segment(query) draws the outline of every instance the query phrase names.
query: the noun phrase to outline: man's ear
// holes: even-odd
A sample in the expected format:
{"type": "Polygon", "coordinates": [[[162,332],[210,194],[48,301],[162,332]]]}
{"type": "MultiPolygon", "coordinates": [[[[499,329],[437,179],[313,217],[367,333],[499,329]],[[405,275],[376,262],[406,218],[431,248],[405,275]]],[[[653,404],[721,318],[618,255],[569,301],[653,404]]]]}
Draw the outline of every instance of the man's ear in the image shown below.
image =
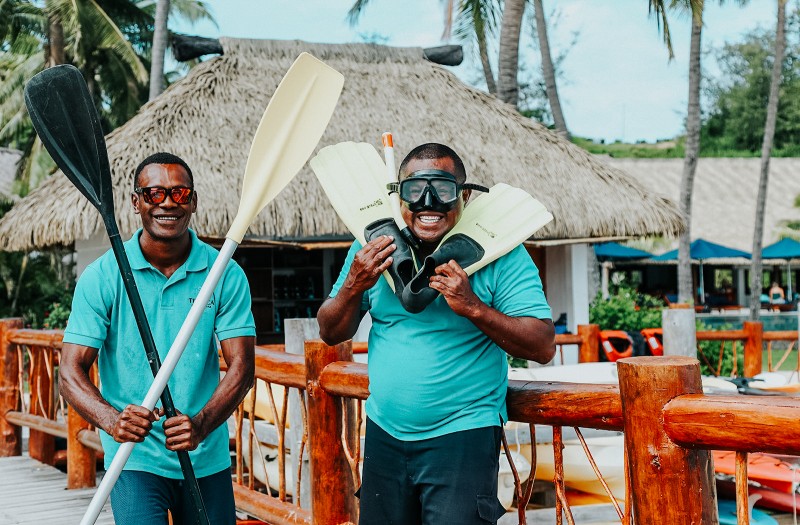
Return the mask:
{"type": "Polygon", "coordinates": [[[472,189],[466,189],[462,190],[462,197],[464,204],[467,204],[470,198],[472,193],[472,189]]]}
{"type": "Polygon", "coordinates": [[[135,215],[140,213],[139,209],[138,204],[139,195],[132,191],[131,196],[131,201],[135,215]]]}
{"type": "Polygon", "coordinates": [[[192,197],[192,213],[195,213],[197,209],[198,199],[197,193],[198,192],[194,191],[192,197]]]}

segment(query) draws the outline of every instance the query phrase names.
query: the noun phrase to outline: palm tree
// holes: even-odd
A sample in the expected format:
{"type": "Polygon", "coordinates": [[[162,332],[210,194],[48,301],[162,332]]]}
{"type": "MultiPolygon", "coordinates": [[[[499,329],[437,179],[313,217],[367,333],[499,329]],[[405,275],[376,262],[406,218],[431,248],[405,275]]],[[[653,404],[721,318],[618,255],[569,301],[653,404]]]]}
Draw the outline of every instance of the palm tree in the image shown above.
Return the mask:
{"type": "MultiPolygon", "coordinates": [[[[497,21],[500,11],[500,0],[443,0],[445,8],[445,19],[442,40],[449,40],[453,27],[455,36],[463,42],[474,42],[477,47],[488,91],[494,94],[496,90],[496,86],[490,63],[488,50],[487,41],[497,31],[497,21]],[[453,13],[457,13],[454,18],[453,13]]],[[[370,0],[355,0],[347,14],[347,20],[351,26],[355,26],[370,0]]]]}
{"type": "Polygon", "coordinates": [[[764,224],[765,203],[768,184],[770,158],[776,126],[780,90],[781,76],[786,40],[785,30],[786,22],[786,6],[787,0],[777,0],[777,23],[775,43],[775,53],[770,84],[770,90],[767,108],[767,114],[762,145],[759,186],[757,199],[752,254],[750,287],[751,291],[750,304],[750,320],[757,321],[759,317],[762,282],[762,260],[761,255],[764,224]]]}
{"type": "Polygon", "coordinates": [[[570,136],[563,114],[557,89],[555,70],[551,56],[548,37],[543,4],[542,0],[534,0],[534,6],[537,34],[541,56],[543,76],[545,83],[545,87],[546,93],[554,121],[556,131],[569,140],[570,136]]]}
{"type": "MultiPolygon", "coordinates": [[[[500,4],[498,0],[461,0],[455,20],[456,27],[454,32],[456,37],[463,42],[473,41],[477,47],[488,92],[494,94],[497,90],[496,84],[490,61],[487,43],[488,39],[497,33],[498,20],[500,16],[500,4]]],[[[447,32],[448,18],[446,17],[445,41],[449,36],[447,32]]],[[[448,6],[452,5],[454,0],[448,0],[448,6]]],[[[452,16],[452,9],[447,12],[452,16]]]]}
{"type": "Polygon", "coordinates": [[[525,0],[505,0],[503,9],[499,45],[497,95],[500,100],[517,107],[519,88],[517,78],[519,58],[519,45],[521,29],[525,5],[525,0]]]}
{"type": "Polygon", "coordinates": [[[686,303],[694,303],[694,295],[690,254],[691,232],[691,209],[693,185],[700,145],[700,92],[701,70],[700,58],[704,0],[671,0],[669,7],[664,0],[648,0],[651,13],[655,13],[659,26],[663,28],[664,39],[671,60],[674,57],[666,12],[668,8],[692,12],[692,21],[689,66],[689,87],[684,164],[680,188],[679,206],[685,221],[685,229],[679,240],[678,277],[678,301],[686,303]]]}
{"type": "Polygon", "coordinates": [[[135,34],[134,29],[146,26],[147,16],[128,0],[46,0],[42,3],[29,0],[7,0],[0,3],[0,12],[4,15],[0,24],[0,67],[5,72],[0,81],[0,143],[15,143],[26,154],[18,175],[18,192],[23,195],[52,168],[52,162],[42,159],[46,156],[32,128],[23,102],[22,89],[26,80],[46,67],[71,62],[83,71],[89,87],[108,126],[126,120],[141,104],[138,87],[147,79],[147,72],[131,41],[135,34]],[[113,20],[124,20],[127,25],[118,24],[113,20]]]}
{"type": "Polygon", "coordinates": [[[168,22],[171,15],[193,23],[204,19],[216,24],[204,1],[200,0],[141,0],[136,5],[145,12],[153,16],[154,24],[152,43],[149,94],[148,100],[152,100],[163,91],[165,84],[164,58],[166,50],[169,45],[169,37],[168,22]]]}
{"type": "Polygon", "coordinates": [[[167,28],[170,4],[170,0],[158,0],[156,10],[155,16],[150,75],[149,100],[155,99],[163,90],[164,68],[164,60],[168,37],[168,32],[167,28]]]}

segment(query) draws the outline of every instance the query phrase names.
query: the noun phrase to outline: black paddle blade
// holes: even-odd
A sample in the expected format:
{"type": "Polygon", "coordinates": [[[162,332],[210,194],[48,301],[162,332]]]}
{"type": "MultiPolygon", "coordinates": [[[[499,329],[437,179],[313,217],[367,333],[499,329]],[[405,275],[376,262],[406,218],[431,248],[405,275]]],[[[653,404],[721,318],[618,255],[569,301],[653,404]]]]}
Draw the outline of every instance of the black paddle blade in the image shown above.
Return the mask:
{"type": "Polygon", "coordinates": [[[26,105],[35,129],[45,147],[61,170],[79,190],[100,212],[106,222],[113,217],[114,211],[110,167],[104,137],[97,112],[83,77],[78,69],[70,65],[58,65],[44,70],[33,77],[25,86],[24,95],[26,105]]]}

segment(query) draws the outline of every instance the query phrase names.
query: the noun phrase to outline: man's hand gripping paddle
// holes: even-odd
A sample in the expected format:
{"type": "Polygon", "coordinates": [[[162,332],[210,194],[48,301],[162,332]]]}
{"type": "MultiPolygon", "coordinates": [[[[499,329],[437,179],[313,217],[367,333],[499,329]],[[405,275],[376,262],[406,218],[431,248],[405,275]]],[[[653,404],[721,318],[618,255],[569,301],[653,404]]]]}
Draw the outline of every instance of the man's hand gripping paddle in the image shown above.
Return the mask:
{"type": "MultiPolygon", "coordinates": [[[[101,214],[118,265],[152,373],[155,377],[161,365],[152,334],[119,232],[115,218],[111,174],[105,142],[97,113],[82,75],[74,66],[60,65],[45,70],[33,77],[25,87],[25,101],[35,129],[49,153],[66,176],[101,214]]],[[[182,471],[193,501],[196,514],[196,522],[204,525],[209,523],[198,485],[188,453],[181,450],[178,455],[182,471]]],[[[162,404],[167,417],[174,417],[176,413],[170,392],[166,388],[161,395],[162,404]]]]}
{"type": "MultiPolygon", "coordinates": [[[[302,53],[287,72],[272,97],[253,138],[242,185],[239,209],[218,256],[194,302],[145,398],[141,405],[148,409],[152,409],[176,366],[212,294],[235,250],[255,217],[292,179],[307,161],[321,137],[333,113],[344,83],[342,75],[309,54],[302,53]]],[[[80,525],[93,525],[133,449],[134,442],[126,442],[121,445],[92,500],[80,525]]]]}

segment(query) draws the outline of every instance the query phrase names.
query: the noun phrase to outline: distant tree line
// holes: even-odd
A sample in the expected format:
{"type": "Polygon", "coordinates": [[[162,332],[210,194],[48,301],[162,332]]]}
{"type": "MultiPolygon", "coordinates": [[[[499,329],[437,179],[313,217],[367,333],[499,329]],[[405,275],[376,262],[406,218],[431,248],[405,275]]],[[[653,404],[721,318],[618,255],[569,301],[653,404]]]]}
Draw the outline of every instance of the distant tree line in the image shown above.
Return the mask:
{"type": "MultiPolygon", "coordinates": [[[[702,156],[719,156],[758,155],[761,151],[770,86],[770,77],[774,60],[775,28],[765,29],[761,28],[750,32],[739,42],[726,44],[712,52],[720,70],[719,74],[709,79],[705,90],[707,111],[703,119],[701,149],[702,156]]],[[[800,32],[800,13],[796,10],[787,17],[786,45],[774,142],[773,156],[800,156],[800,32]]]]}

